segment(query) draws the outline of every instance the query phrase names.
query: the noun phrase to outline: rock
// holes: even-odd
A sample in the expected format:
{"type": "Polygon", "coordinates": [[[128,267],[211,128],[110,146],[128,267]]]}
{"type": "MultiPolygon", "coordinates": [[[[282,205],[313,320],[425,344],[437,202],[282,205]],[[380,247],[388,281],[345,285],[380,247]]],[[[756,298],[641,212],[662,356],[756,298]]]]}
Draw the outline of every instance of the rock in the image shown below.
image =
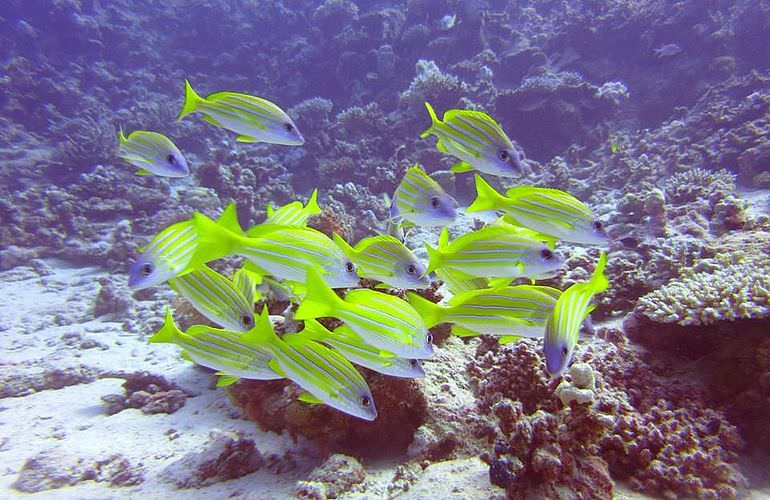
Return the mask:
{"type": "Polygon", "coordinates": [[[96,297],[94,307],[94,316],[97,317],[109,314],[115,316],[125,315],[129,311],[130,303],[127,293],[120,293],[116,288],[114,282],[109,277],[99,278],[100,288],[96,297]]]}
{"type": "Polygon", "coordinates": [[[0,270],[7,270],[17,266],[30,264],[29,263],[37,258],[37,253],[34,249],[20,247],[12,245],[0,252],[0,270]]]}
{"type": "Polygon", "coordinates": [[[203,451],[199,453],[190,453],[167,467],[163,472],[162,479],[167,482],[173,483],[179,488],[196,488],[245,476],[262,468],[265,462],[253,440],[241,438],[238,434],[219,431],[212,431],[203,451]]]}
{"type": "Polygon", "coordinates": [[[26,493],[32,493],[55,489],[75,484],[81,480],[83,473],[83,467],[79,460],[75,460],[68,463],[61,457],[56,455],[52,450],[47,450],[26,461],[17,479],[12,486],[15,490],[26,493]]]}
{"type": "Polygon", "coordinates": [[[96,380],[98,376],[98,372],[92,368],[81,366],[72,367],[63,369],[50,367],[38,373],[28,374],[21,374],[15,365],[7,365],[0,368],[0,398],[25,396],[33,393],[45,390],[55,390],[74,385],[90,383],[96,380]]]}
{"type": "Polygon", "coordinates": [[[342,494],[350,491],[357,485],[363,483],[366,477],[365,470],[358,460],[352,457],[340,454],[335,454],[330,457],[319,467],[312,471],[307,481],[298,482],[296,492],[298,496],[309,498],[319,498],[314,496],[323,492],[323,498],[337,498],[342,494]]]}
{"type": "Polygon", "coordinates": [[[174,413],[185,405],[187,397],[193,394],[168,381],[164,377],[146,372],[129,373],[118,372],[104,374],[103,378],[123,378],[127,381],[123,384],[125,395],[114,394],[106,395],[101,398],[107,405],[107,415],[113,415],[127,408],[141,409],[144,414],[174,413]]]}
{"type": "Polygon", "coordinates": [[[34,493],[73,485],[85,481],[107,482],[113,486],[129,486],[142,483],[144,479],[142,472],[133,468],[129,461],[120,455],[115,455],[99,460],[89,460],[66,455],[58,450],[50,449],[42,452],[26,461],[17,479],[12,486],[16,490],[27,493],[34,493]]]}

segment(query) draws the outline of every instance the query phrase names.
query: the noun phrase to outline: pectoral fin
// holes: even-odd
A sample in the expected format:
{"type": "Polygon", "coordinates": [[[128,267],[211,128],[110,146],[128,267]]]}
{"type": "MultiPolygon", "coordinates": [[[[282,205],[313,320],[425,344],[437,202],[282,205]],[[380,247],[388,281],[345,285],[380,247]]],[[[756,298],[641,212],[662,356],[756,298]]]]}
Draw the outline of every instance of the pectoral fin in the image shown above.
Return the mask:
{"type": "Polygon", "coordinates": [[[311,404],[324,404],[323,402],[314,396],[309,393],[304,393],[296,398],[300,401],[311,404]]]}
{"type": "Polygon", "coordinates": [[[474,169],[471,165],[465,162],[461,162],[449,168],[451,171],[457,173],[461,173],[473,171],[474,169]]]}
{"type": "Polygon", "coordinates": [[[234,384],[239,381],[239,377],[238,377],[220,372],[215,373],[219,376],[216,385],[218,387],[226,387],[234,384]]]}

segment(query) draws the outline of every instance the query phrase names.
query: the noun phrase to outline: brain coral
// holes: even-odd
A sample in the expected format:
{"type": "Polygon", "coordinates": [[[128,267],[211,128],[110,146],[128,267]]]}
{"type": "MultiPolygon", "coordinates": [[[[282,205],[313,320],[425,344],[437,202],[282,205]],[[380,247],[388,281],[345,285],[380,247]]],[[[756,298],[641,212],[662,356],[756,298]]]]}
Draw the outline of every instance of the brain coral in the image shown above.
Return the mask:
{"type": "Polygon", "coordinates": [[[763,255],[746,256],[736,258],[723,254],[711,259],[703,260],[697,265],[684,271],[681,277],[673,280],[664,286],[640,298],[637,310],[654,321],[664,323],[678,323],[682,325],[706,325],[721,320],[728,320],[760,318],[770,315],[770,287],[767,280],[770,275],[770,257],[763,255]]]}

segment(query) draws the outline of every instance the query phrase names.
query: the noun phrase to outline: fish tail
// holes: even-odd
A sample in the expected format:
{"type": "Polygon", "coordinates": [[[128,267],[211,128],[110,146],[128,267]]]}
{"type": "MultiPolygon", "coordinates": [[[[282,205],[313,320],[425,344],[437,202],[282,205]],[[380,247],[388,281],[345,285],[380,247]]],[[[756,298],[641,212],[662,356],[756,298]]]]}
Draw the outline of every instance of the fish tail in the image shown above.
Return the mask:
{"type": "Polygon", "coordinates": [[[423,320],[427,328],[431,328],[436,325],[442,322],[442,318],[443,308],[427,299],[413,292],[407,292],[407,299],[412,306],[416,310],[423,320]]]}
{"type": "Polygon", "coordinates": [[[438,245],[438,251],[440,252],[444,252],[447,248],[449,244],[449,235],[448,231],[445,227],[441,233],[439,238],[438,245]]]}
{"type": "Polygon", "coordinates": [[[484,178],[477,174],[475,176],[477,196],[473,203],[465,211],[470,212],[496,209],[499,205],[499,201],[502,197],[484,178]]]}
{"type": "Polygon", "coordinates": [[[188,80],[185,80],[185,98],[182,109],[176,120],[180,120],[192,113],[196,112],[198,107],[205,99],[201,98],[194,90],[188,80]]]}
{"type": "Polygon", "coordinates": [[[343,251],[348,258],[352,258],[356,253],[353,247],[348,243],[340,236],[336,233],[333,233],[333,240],[343,251]]]}
{"type": "Polygon", "coordinates": [[[231,202],[226,207],[216,222],[217,225],[234,233],[240,235],[244,234],[243,230],[239,223],[237,213],[237,207],[235,203],[231,202]]]}
{"type": "Polygon", "coordinates": [[[594,294],[602,292],[608,288],[609,284],[608,280],[604,272],[607,262],[607,257],[606,252],[602,252],[593,274],[589,282],[590,289],[594,294]]]}
{"type": "Polygon", "coordinates": [[[174,321],[170,308],[166,308],[164,323],[160,330],[159,330],[149,338],[149,343],[173,343],[178,338],[180,331],[174,321]]]}
{"type": "Polygon", "coordinates": [[[304,321],[304,329],[297,333],[305,336],[309,339],[316,340],[322,340],[327,338],[332,334],[328,329],[315,319],[308,319],[304,321]]]}
{"type": "Polygon", "coordinates": [[[313,319],[313,318],[334,316],[336,310],[345,304],[335,293],[323,279],[319,273],[315,268],[310,268],[307,274],[307,289],[305,298],[301,303],[295,313],[294,318],[298,320],[313,319]]]}
{"type": "Polygon", "coordinates": [[[127,144],[128,140],[123,131],[122,127],[123,126],[119,127],[119,146],[123,146],[127,144]]]}
{"type": "Polygon", "coordinates": [[[426,244],[425,246],[428,254],[429,260],[429,264],[425,271],[422,275],[427,275],[432,272],[439,268],[443,266],[444,257],[441,251],[440,244],[438,250],[426,244]]]}
{"type": "Polygon", "coordinates": [[[441,124],[432,106],[427,102],[424,103],[429,113],[432,122],[431,126],[426,130],[420,134],[420,138],[425,138],[433,132],[434,128],[441,124]]]}
{"type": "Polygon", "coordinates": [[[255,345],[264,346],[268,346],[276,342],[280,341],[275,333],[272,323],[269,317],[269,313],[266,305],[264,305],[260,314],[255,316],[254,321],[254,327],[250,330],[242,334],[241,339],[243,342],[255,345]]]}
{"type": "Polygon", "coordinates": [[[313,215],[321,213],[320,207],[317,201],[318,191],[317,187],[312,193],[306,204],[306,210],[308,215],[313,215]]]}
{"type": "Polygon", "coordinates": [[[242,236],[229,230],[222,224],[215,222],[208,217],[200,213],[195,213],[193,216],[194,225],[198,235],[198,242],[196,250],[189,265],[189,269],[194,269],[208,262],[232,255],[238,252],[241,247],[242,236]]]}

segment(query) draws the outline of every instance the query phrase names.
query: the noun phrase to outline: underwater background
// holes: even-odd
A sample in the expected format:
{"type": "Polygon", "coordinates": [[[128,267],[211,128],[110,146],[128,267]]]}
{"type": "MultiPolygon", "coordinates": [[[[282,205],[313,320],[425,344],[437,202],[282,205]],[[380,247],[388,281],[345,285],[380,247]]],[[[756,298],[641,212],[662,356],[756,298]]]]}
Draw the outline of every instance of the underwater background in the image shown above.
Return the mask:
{"type": "MultiPolygon", "coordinates": [[[[3,0],[0,21],[0,470],[2,497],[80,498],[392,498],[766,498],[770,490],[770,1],[625,0],[523,1],[173,1],[3,0]],[[233,201],[244,228],[263,222],[269,207],[307,200],[316,187],[321,210],[308,225],[353,243],[387,231],[388,203],[408,168],[418,164],[465,208],[475,199],[474,175],[449,170],[457,161],[420,134],[432,125],[425,101],[441,113],[451,109],[482,110],[496,119],[523,155],[521,174],[512,178],[486,177],[498,189],[526,185],[561,189],[583,201],[602,222],[610,241],[603,247],[557,243],[561,272],[541,283],[563,290],[590,278],[602,248],[607,254],[608,290],[595,295],[594,334],[581,337],[565,375],[553,378],[546,369],[541,338],[501,344],[494,336],[459,337],[440,325],[432,329],[433,356],[423,362],[425,377],[405,380],[361,369],[377,404],[378,417],[370,423],[329,407],[298,401],[299,390],[288,380],[246,380],[221,389],[213,372],[181,359],[178,347],[149,343],[170,304],[183,327],[207,321],[166,284],[137,291],[128,288],[129,268],[156,233],[199,212],[215,219],[233,201]],[[187,79],[203,95],[227,90],[262,96],[283,108],[305,137],[302,146],[236,142],[234,134],[193,117],[178,121],[187,79]],[[192,175],[182,178],[134,175],[136,169],[118,156],[118,132],[143,129],[164,133],[184,152],[192,175]]],[[[405,242],[425,264],[442,227],[416,227],[405,242]]],[[[464,210],[447,228],[453,237],[479,229],[487,220],[464,210]]],[[[436,279],[425,295],[437,302],[447,293],[436,279]]]]}

